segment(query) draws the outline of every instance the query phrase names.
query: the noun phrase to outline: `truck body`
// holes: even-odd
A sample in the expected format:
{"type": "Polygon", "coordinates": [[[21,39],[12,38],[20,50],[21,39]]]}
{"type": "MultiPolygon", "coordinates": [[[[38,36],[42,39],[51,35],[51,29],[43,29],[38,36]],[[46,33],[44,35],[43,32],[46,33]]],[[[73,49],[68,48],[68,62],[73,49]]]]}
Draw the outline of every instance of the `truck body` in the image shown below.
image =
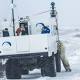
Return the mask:
{"type": "Polygon", "coordinates": [[[26,35],[15,36],[1,37],[0,38],[0,59],[1,59],[5,60],[6,58],[6,64],[5,62],[6,70],[5,68],[6,74],[7,79],[20,79],[22,74],[29,74],[29,71],[34,69],[36,68],[41,69],[41,74],[42,76],[46,76],[55,77],[56,75],[56,71],[59,72],[61,71],[60,59],[60,55],[57,53],[59,53],[58,50],[57,41],[58,43],[58,36],[60,36],[56,33],[58,33],[58,29],[57,25],[53,24],[57,21],[55,20],[56,16],[54,12],[55,11],[54,8],[54,4],[52,1],[51,6],[52,4],[51,17],[51,25],[49,25],[50,29],[50,33],[40,34],[34,34],[32,33],[34,29],[30,28],[34,26],[30,25],[32,26],[29,26],[29,21],[25,19],[23,19],[19,20],[19,24],[21,28],[22,25],[26,30],[27,31],[26,35]]]}
{"type": "Polygon", "coordinates": [[[17,36],[1,37],[0,40],[0,59],[3,59],[4,61],[6,60],[5,66],[6,64],[6,75],[8,79],[19,79],[21,78],[21,74],[29,74],[29,71],[35,69],[35,68],[40,69],[41,69],[41,74],[43,77],[45,73],[45,77],[46,76],[53,76],[57,75],[54,73],[56,72],[55,68],[55,64],[54,55],[57,54],[57,46],[56,35],[52,36],[51,34],[37,34],[33,35],[27,35],[17,36]],[[49,72],[46,71],[46,72],[43,71],[48,68],[50,69],[49,65],[50,66],[51,65],[53,74],[50,72],[50,74],[48,74],[49,72]],[[17,75],[18,73],[18,76],[14,76],[14,72],[16,72],[17,75]],[[15,70],[17,69],[17,73],[15,70]],[[51,63],[52,63],[54,64],[50,64],[51,63]],[[46,67],[47,65],[47,68],[46,67]]]}
{"type": "Polygon", "coordinates": [[[5,58],[15,56],[16,57],[17,56],[18,58],[18,55],[28,55],[32,54],[37,55],[39,53],[47,52],[49,56],[53,55],[50,53],[53,52],[56,54],[57,53],[57,49],[56,36],[54,36],[54,37],[49,34],[38,34],[36,35],[31,35],[17,36],[3,37],[0,38],[0,57],[4,57],[5,58]]]}

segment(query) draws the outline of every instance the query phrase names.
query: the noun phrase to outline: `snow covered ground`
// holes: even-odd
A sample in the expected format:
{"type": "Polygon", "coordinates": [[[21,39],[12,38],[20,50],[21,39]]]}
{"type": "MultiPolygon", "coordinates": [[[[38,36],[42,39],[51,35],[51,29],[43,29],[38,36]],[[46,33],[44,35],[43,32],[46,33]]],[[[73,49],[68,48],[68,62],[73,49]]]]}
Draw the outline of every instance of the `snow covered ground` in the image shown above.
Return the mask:
{"type": "MultiPolygon", "coordinates": [[[[64,27],[60,29],[60,41],[61,39],[64,44],[66,49],[66,55],[69,61],[71,66],[72,72],[65,72],[65,70],[62,64],[62,71],[59,73],[57,73],[57,77],[46,77],[48,76],[44,77],[41,77],[40,70],[34,69],[36,70],[31,71],[29,75],[24,75],[23,74],[22,79],[19,80],[80,80],[80,28],[78,27],[70,27],[64,28],[64,27]]],[[[5,77],[0,79],[1,80],[7,80],[5,76],[3,76],[5,77]]]]}

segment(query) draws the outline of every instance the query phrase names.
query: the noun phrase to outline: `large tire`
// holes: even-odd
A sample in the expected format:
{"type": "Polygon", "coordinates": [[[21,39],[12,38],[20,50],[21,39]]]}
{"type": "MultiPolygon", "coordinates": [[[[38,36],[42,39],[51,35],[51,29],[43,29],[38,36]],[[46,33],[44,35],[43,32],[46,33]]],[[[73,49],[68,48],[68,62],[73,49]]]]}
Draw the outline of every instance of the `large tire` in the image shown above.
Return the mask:
{"type": "Polygon", "coordinates": [[[53,56],[46,58],[47,59],[43,62],[45,63],[41,69],[41,75],[43,76],[56,77],[55,62],[54,57],[55,56],[53,56]]]}
{"type": "Polygon", "coordinates": [[[45,74],[45,68],[43,66],[41,69],[41,74],[44,78],[45,74]]]}
{"type": "Polygon", "coordinates": [[[60,53],[58,50],[56,55],[55,53],[56,66],[56,70],[57,72],[61,72],[61,64],[60,53]]]}
{"type": "Polygon", "coordinates": [[[21,79],[21,75],[20,66],[17,59],[9,59],[6,64],[6,75],[7,79],[21,79]]]}

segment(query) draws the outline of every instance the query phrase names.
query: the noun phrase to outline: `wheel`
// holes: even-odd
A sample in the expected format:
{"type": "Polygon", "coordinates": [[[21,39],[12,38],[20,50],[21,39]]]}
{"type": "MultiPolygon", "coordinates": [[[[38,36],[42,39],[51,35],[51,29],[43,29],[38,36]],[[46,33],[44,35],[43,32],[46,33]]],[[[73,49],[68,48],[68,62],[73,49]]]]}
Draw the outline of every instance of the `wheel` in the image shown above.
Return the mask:
{"type": "Polygon", "coordinates": [[[56,66],[56,70],[57,72],[61,72],[61,62],[60,55],[60,51],[57,51],[57,54],[55,54],[56,66]]]}
{"type": "Polygon", "coordinates": [[[44,78],[45,74],[45,68],[43,66],[41,69],[41,74],[44,78]]]}
{"type": "Polygon", "coordinates": [[[52,57],[49,57],[45,59],[43,67],[41,69],[41,75],[43,76],[56,77],[55,62],[54,57],[55,56],[50,56],[52,57]]]}
{"type": "Polygon", "coordinates": [[[9,59],[6,64],[6,75],[7,79],[21,79],[21,73],[18,61],[17,59],[9,59]]]}

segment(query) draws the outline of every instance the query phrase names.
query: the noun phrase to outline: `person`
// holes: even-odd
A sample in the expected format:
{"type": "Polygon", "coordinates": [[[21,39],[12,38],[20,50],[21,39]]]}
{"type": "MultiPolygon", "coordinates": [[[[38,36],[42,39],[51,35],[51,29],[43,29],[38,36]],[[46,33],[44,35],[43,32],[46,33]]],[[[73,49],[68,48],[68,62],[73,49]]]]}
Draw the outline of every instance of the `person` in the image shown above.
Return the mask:
{"type": "Polygon", "coordinates": [[[40,23],[36,24],[36,26],[40,26],[41,28],[41,34],[48,33],[50,33],[50,29],[48,27],[43,24],[45,23],[40,23]]]}
{"type": "Polygon", "coordinates": [[[17,36],[19,36],[21,31],[21,30],[20,26],[19,28],[17,28],[16,32],[17,36]]]}
{"type": "Polygon", "coordinates": [[[60,52],[60,57],[64,67],[66,71],[67,72],[71,72],[71,70],[69,62],[67,58],[66,57],[65,52],[65,48],[62,42],[59,40],[58,43],[58,49],[60,52]]]}
{"type": "Polygon", "coordinates": [[[28,35],[28,26],[23,27],[25,28],[25,34],[28,35]]]}
{"type": "Polygon", "coordinates": [[[24,27],[21,27],[21,35],[26,35],[26,32],[24,27]]]}
{"type": "Polygon", "coordinates": [[[18,28],[17,28],[16,32],[17,36],[19,36],[21,32],[21,35],[26,35],[26,31],[24,26],[23,25],[21,26],[18,28]]]}
{"type": "Polygon", "coordinates": [[[3,37],[6,37],[10,36],[9,33],[8,28],[6,28],[2,31],[3,33],[3,37]]]}

